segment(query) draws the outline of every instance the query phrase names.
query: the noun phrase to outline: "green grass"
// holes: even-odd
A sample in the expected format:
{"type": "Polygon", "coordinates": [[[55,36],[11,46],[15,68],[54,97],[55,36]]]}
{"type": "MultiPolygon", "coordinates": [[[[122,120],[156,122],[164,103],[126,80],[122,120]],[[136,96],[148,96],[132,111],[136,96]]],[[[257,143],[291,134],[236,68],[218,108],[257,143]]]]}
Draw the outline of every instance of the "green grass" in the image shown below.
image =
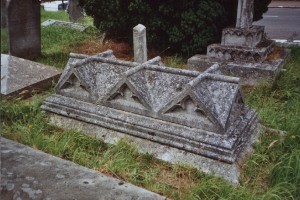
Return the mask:
{"type": "Polygon", "coordinates": [[[52,19],[64,21],[69,21],[69,17],[67,12],[63,11],[53,12],[49,12],[41,9],[41,22],[43,22],[49,19],[52,19]]]}
{"type": "Polygon", "coordinates": [[[1,53],[5,53],[6,54],[8,53],[7,38],[7,29],[5,28],[1,28],[1,53]]]}
{"type": "Polygon", "coordinates": [[[54,27],[42,27],[42,57],[38,61],[45,64],[54,66],[60,68],[64,68],[66,64],[69,57],[69,53],[77,46],[81,44],[83,41],[95,36],[95,33],[87,32],[83,33],[77,30],[62,27],[58,27],[52,26],[54,27]]]}
{"type": "MultiPolygon", "coordinates": [[[[172,199],[192,200],[203,199],[246,199],[253,200],[260,199],[265,200],[300,199],[300,48],[292,48],[292,55],[285,67],[286,69],[274,85],[263,84],[246,92],[246,100],[248,105],[257,110],[262,124],[271,128],[286,131],[285,135],[269,131],[261,136],[255,146],[255,151],[242,167],[242,172],[239,186],[234,186],[221,179],[204,174],[192,168],[185,166],[172,165],[156,159],[151,154],[139,154],[136,148],[122,140],[116,146],[104,144],[101,140],[87,136],[76,130],[64,130],[50,124],[47,115],[41,111],[40,106],[45,96],[50,95],[51,89],[47,94],[37,95],[28,100],[2,100],[0,108],[2,123],[2,132],[3,136],[46,152],[113,176],[150,190],[167,196],[172,199]]],[[[68,59],[68,54],[86,41],[97,38],[97,32],[93,30],[83,33],[66,28],[48,27],[42,29],[42,45],[43,57],[38,61],[63,68],[68,59]]],[[[50,18],[62,20],[68,20],[65,12],[53,13],[42,11],[42,20],[50,18]]],[[[164,58],[164,63],[172,67],[185,64],[179,56],[164,58]]],[[[1,31],[1,52],[8,51],[5,42],[6,35],[5,31],[1,31]]]]}
{"type": "Polygon", "coordinates": [[[300,110],[299,101],[300,48],[293,48],[292,57],[286,65],[286,69],[274,86],[265,84],[248,91],[246,95],[247,103],[258,111],[262,123],[269,127],[286,131],[285,136],[269,131],[261,136],[255,146],[255,151],[242,167],[242,172],[239,186],[234,186],[221,179],[204,174],[192,168],[169,164],[158,160],[148,154],[139,154],[136,148],[123,141],[114,146],[105,144],[101,141],[84,135],[76,130],[64,130],[51,125],[46,114],[41,111],[40,106],[45,96],[36,96],[29,100],[2,101],[1,105],[3,136],[66,159],[143,187],[150,190],[167,196],[173,199],[186,199],[190,200],[203,199],[246,199],[253,200],[260,199],[264,200],[283,199],[300,199],[300,133],[299,114],[300,110]]]}

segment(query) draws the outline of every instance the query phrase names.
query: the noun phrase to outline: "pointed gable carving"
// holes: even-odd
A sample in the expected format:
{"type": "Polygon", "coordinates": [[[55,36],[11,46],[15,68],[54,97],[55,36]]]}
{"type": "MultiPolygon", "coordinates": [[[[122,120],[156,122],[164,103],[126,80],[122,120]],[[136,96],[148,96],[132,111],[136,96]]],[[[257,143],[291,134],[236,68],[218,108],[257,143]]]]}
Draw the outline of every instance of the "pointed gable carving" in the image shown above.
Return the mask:
{"type": "Polygon", "coordinates": [[[125,81],[124,83],[118,83],[116,87],[109,93],[112,95],[105,97],[104,101],[108,101],[109,103],[113,105],[116,104],[122,104],[129,105],[132,107],[137,107],[143,109],[151,109],[151,108],[145,101],[142,97],[133,87],[129,82],[125,81]]]}

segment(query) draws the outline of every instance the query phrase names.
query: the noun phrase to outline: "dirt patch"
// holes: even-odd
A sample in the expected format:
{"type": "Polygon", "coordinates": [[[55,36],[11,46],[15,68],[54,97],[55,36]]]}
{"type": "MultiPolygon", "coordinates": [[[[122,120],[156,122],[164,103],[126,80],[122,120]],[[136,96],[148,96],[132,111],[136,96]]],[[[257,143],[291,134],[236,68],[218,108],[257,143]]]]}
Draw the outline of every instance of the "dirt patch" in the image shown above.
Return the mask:
{"type": "Polygon", "coordinates": [[[282,58],[284,54],[285,53],[283,48],[275,47],[272,52],[268,55],[266,60],[268,61],[272,61],[282,58]]]}
{"type": "MultiPolygon", "coordinates": [[[[132,46],[125,42],[121,42],[112,40],[106,40],[103,45],[100,40],[101,39],[93,39],[95,40],[90,40],[84,41],[77,47],[73,50],[74,53],[78,53],[90,55],[94,55],[103,52],[107,50],[112,50],[115,56],[119,59],[129,61],[133,61],[134,59],[133,49],[132,46]]],[[[148,53],[148,59],[150,59],[159,55],[159,52],[154,50],[149,50],[148,53]]]]}
{"type": "Polygon", "coordinates": [[[103,52],[107,50],[112,50],[117,58],[128,61],[133,60],[133,52],[132,47],[128,44],[124,42],[116,42],[112,40],[106,40],[103,45],[98,38],[93,40],[87,40],[82,42],[79,46],[74,49],[73,48],[74,53],[78,53],[90,55],[94,55],[103,52]]]}

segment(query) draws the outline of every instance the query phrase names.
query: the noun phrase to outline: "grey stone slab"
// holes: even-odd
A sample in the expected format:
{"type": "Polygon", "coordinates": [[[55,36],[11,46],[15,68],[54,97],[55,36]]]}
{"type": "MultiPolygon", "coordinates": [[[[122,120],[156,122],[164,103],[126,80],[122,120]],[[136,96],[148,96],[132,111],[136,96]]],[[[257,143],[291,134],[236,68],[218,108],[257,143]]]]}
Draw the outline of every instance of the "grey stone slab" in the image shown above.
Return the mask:
{"type": "Polygon", "coordinates": [[[246,149],[251,137],[258,134],[257,125],[257,114],[245,105],[238,78],[225,76],[218,73],[219,65],[214,65],[202,73],[165,67],[161,66],[159,56],[142,64],[131,62],[125,62],[110,56],[108,51],[98,55],[99,56],[71,58],[69,63],[56,87],[56,94],[46,99],[41,108],[57,115],[71,118],[98,126],[117,131],[129,135],[183,150],[207,159],[234,165],[246,149]]]}
{"type": "Polygon", "coordinates": [[[40,1],[36,0],[9,0],[7,7],[7,20],[8,40],[8,44],[9,54],[14,56],[23,58],[31,60],[38,58],[41,54],[41,33],[40,18],[41,20],[40,11],[40,1]]]}
{"type": "Polygon", "coordinates": [[[45,27],[49,26],[53,26],[66,27],[78,30],[82,32],[86,30],[88,27],[88,26],[83,24],[71,22],[61,21],[59,20],[49,19],[45,21],[41,24],[41,25],[45,27]]]}
{"type": "Polygon", "coordinates": [[[161,200],[167,198],[119,180],[105,175],[96,171],[80,166],[76,164],[50,155],[4,138],[0,138],[1,146],[1,180],[0,191],[1,199],[52,199],[58,200],[63,199],[65,200],[72,199],[107,200],[161,200]]]}
{"type": "Polygon", "coordinates": [[[33,91],[34,93],[48,88],[56,82],[61,74],[61,70],[56,69],[52,67],[31,61],[4,54],[1,54],[1,96],[4,96],[5,98],[16,97],[25,97],[29,96],[33,91]]]}

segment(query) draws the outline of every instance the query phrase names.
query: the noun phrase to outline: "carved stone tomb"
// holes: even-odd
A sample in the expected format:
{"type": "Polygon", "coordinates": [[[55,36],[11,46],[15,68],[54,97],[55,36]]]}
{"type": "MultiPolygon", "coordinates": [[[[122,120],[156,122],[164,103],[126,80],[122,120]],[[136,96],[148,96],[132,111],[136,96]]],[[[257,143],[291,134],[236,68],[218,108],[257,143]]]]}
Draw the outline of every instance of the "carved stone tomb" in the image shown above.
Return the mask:
{"type": "Polygon", "coordinates": [[[80,123],[87,130],[95,132],[95,136],[105,139],[112,137],[112,130],[123,137],[128,136],[139,145],[143,152],[153,153],[159,158],[172,162],[183,161],[200,169],[223,177],[233,182],[238,182],[238,170],[237,161],[241,159],[242,155],[249,150],[249,146],[257,135],[257,113],[245,105],[238,78],[217,74],[218,65],[214,65],[203,73],[192,71],[169,68],[162,66],[159,56],[144,63],[127,62],[116,59],[110,51],[94,56],[78,55],[72,54],[68,64],[63,73],[56,87],[56,93],[45,100],[42,106],[44,110],[53,113],[55,124],[75,124],[77,128],[80,123]],[[107,129],[96,132],[99,127],[107,129]]]}

